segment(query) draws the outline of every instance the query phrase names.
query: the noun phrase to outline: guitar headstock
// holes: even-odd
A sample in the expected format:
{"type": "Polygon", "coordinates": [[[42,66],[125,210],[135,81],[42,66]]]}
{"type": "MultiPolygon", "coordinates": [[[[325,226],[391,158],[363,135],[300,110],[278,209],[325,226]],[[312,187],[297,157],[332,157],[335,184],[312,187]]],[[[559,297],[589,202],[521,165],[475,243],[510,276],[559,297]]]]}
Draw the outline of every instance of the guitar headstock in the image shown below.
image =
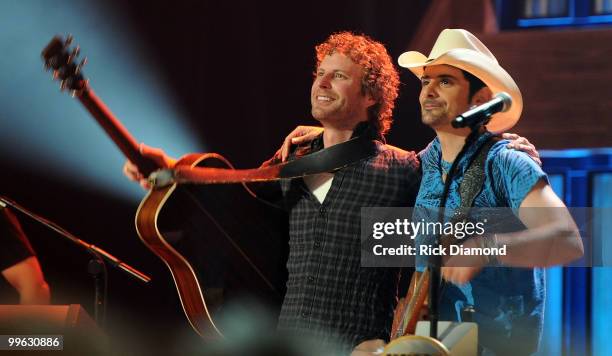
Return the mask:
{"type": "Polygon", "coordinates": [[[55,36],[41,52],[47,70],[52,70],[54,79],[60,80],[60,86],[61,90],[70,90],[73,96],[81,94],[87,87],[87,81],[82,74],[81,69],[86,63],[87,59],[85,58],[79,63],[76,62],[79,55],[79,47],[77,46],[71,49],[71,45],[73,41],[73,37],[69,35],[65,40],[60,36],[55,36]]]}

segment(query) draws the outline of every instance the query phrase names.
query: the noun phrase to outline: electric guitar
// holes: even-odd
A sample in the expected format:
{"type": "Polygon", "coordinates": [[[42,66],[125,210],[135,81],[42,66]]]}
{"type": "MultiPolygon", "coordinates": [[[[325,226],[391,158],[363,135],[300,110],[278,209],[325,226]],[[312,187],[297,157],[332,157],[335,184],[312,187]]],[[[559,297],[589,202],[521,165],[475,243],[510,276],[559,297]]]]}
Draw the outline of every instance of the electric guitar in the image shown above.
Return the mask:
{"type": "MultiPolygon", "coordinates": [[[[284,295],[287,275],[286,264],[288,249],[288,219],[284,211],[262,200],[245,184],[201,185],[171,183],[166,186],[153,188],[142,201],[137,211],[135,221],[138,234],[143,243],[166,264],[172,275],[184,313],[194,330],[204,339],[214,339],[223,335],[215,323],[216,316],[221,313],[225,304],[236,298],[253,297],[269,305],[278,313],[284,295]]],[[[79,47],[71,49],[72,38],[63,39],[55,36],[42,52],[45,65],[61,83],[61,88],[68,90],[80,101],[130,161],[137,165],[140,171],[146,176],[160,168],[155,162],[140,154],[138,141],[134,138],[93,91],[82,72],[85,59],[78,64],[79,47]]],[[[185,155],[176,163],[176,167],[196,167],[233,168],[225,158],[215,153],[185,155]]]]}

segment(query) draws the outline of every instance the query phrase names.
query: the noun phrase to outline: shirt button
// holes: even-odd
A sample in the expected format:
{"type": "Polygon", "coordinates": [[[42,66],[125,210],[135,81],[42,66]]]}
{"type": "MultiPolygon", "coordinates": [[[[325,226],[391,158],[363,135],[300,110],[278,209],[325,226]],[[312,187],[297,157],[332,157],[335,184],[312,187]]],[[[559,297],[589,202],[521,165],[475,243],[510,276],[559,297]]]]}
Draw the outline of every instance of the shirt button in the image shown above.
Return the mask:
{"type": "Polygon", "coordinates": [[[307,281],[311,283],[314,282],[315,278],[312,276],[308,276],[307,279],[307,281]]]}
{"type": "Polygon", "coordinates": [[[321,244],[321,242],[319,241],[315,241],[314,243],[314,247],[316,248],[320,248],[321,244]]]}
{"type": "Polygon", "coordinates": [[[321,206],[319,210],[319,215],[322,217],[324,217],[326,213],[326,208],[325,206],[321,206]]]}
{"type": "Polygon", "coordinates": [[[301,313],[301,315],[303,318],[307,318],[309,316],[309,312],[304,311],[304,312],[301,313]]]}

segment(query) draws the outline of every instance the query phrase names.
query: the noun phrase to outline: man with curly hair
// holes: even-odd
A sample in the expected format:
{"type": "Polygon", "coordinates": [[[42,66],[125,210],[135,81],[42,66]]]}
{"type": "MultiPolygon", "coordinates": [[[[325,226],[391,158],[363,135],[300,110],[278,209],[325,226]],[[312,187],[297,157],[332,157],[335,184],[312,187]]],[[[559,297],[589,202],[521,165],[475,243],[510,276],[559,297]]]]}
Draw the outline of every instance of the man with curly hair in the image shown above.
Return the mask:
{"type": "MultiPolygon", "coordinates": [[[[382,136],[389,130],[392,122],[392,111],[398,94],[399,76],[383,45],[365,36],[358,36],[347,32],[343,32],[332,35],[323,43],[316,47],[317,66],[312,91],[313,95],[317,92],[317,87],[328,84],[321,81],[327,67],[332,66],[339,61],[350,60],[345,64],[356,71],[355,82],[360,85],[360,96],[366,99],[367,120],[382,136]]],[[[322,101],[313,96],[311,99],[313,117],[318,120],[322,101]]],[[[359,108],[354,106],[350,122],[356,121],[364,121],[359,108]]],[[[322,103],[327,103],[324,98],[322,103]]]]}
{"type": "MultiPolygon", "coordinates": [[[[311,334],[323,342],[339,342],[344,354],[374,351],[388,340],[399,278],[399,269],[361,268],[360,231],[361,208],[369,206],[413,206],[420,179],[419,164],[416,154],[386,145],[383,136],[391,126],[394,102],[398,94],[399,76],[384,45],[365,36],[344,32],[332,35],[323,43],[316,47],[317,65],[311,91],[312,117],[320,122],[324,131],[304,147],[289,155],[289,159],[341,143],[358,136],[364,136],[376,142],[376,149],[370,157],[349,165],[332,173],[324,173],[281,182],[286,204],[290,209],[290,231],[287,291],[279,319],[279,330],[311,334]]],[[[288,152],[279,152],[276,158],[286,158],[288,152]]]]}
{"type": "MultiPolygon", "coordinates": [[[[357,350],[372,351],[384,344],[389,335],[399,275],[399,269],[360,268],[360,216],[361,206],[413,206],[420,180],[419,163],[416,155],[384,144],[384,134],[391,128],[393,104],[398,94],[399,76],[384,46],[365,36],[344,32],[332,35],[323,43],[316,47],[317,65],[311,90],[312,115],[326,129],[316,139],[290,155],[289,159],[347,141],[352,137],[363,136],[375,141],[376,149],[372,156],[331,173],[326,173],[281,182],[284,201],[289,213],[290,231],[287,290],[279,319],[279,330],[302,335],[308,334],[324,344],[339,345],[342,353],[347,354],[357,346],[357,350]]],[[[161,166],[170,167],[174,161],[159,149],[143,146],[142,153],[157,161],[161,166]]],[[[139,181],[144,187],[148,184],[135,165],[127,161],[123,172],[132,180],[139,181]]],[[[289,154],[280,152],[263,165],[276,163],[289,154]]]]}

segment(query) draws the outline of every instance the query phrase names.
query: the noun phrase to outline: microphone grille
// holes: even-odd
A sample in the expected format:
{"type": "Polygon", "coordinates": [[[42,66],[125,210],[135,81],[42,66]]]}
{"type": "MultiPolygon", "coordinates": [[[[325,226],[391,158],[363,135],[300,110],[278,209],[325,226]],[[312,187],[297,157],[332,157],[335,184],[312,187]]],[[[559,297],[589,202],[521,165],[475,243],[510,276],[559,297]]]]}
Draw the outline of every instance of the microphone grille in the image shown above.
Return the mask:
{"type": "Polygon", "coordinates": [[[503,103],[503,107],[501,111],[501,112],[505,112],[509,110],[512,104],[512,98],[508,93],[504,92],[501,92],[497,94],[496,93],[495,97],[500,99],[503,103]]]}

